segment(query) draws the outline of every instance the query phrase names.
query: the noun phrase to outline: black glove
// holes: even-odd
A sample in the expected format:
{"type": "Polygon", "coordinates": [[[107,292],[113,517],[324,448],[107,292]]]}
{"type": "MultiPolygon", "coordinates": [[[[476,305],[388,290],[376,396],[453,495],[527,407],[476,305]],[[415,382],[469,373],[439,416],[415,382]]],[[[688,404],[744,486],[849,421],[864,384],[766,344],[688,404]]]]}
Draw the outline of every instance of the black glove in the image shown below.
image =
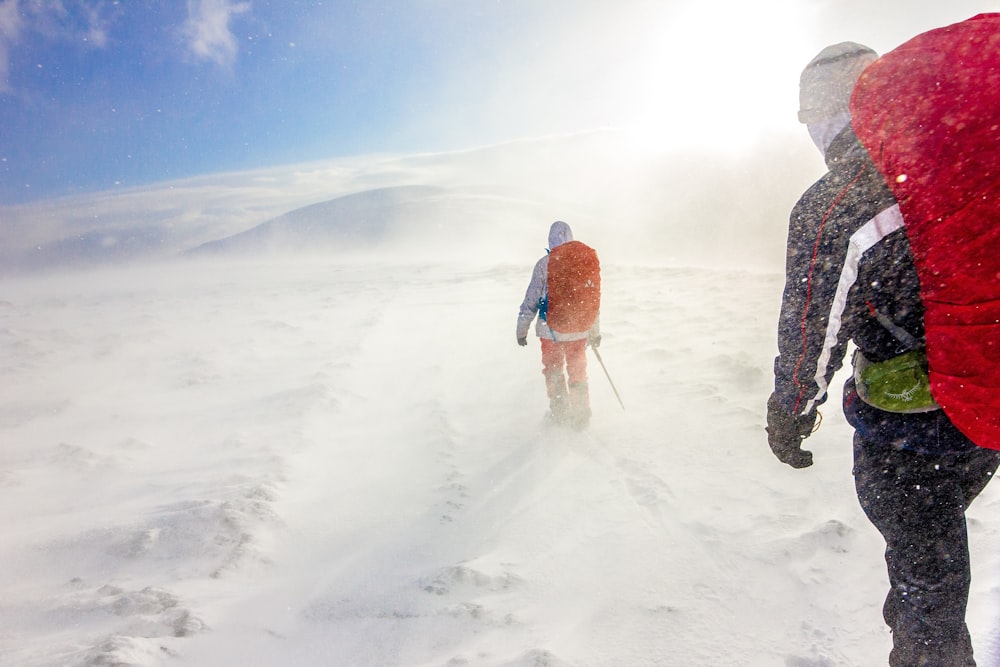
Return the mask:
{"type": "Polygon", "coordinates": [[[779,405],[773,393],[767,402],[767,423],[768,443],[772,451],[779,460],[794,468],[803,468],[813,465],[813,452],[801,449],[802,441],[812,434],[817,415],[815,411],[805,415],[796,415],[788,413],[784,408],[779,405]]]}
{"type": "Polygon", "coordinates": [[[595,349],[599,347],[601,342],[601,338],[600,334],[595,336],[591,336],[588,338],[588,342],[591,347],[595,349]]]}
{"type": "Polygon", "coordinates": [[[517,342],[519,346],[526,346],[527,344],[527,338],[525,337],[517,337],[517,342]]]}

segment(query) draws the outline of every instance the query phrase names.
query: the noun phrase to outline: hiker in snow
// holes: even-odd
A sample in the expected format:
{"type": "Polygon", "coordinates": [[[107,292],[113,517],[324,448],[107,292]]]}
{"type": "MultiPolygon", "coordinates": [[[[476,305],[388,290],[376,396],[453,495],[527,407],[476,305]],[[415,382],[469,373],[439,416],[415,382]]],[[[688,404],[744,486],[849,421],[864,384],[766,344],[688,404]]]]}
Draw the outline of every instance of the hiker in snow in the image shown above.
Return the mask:
{"type": "Polygon", "coordinates": [[[538,316],[535,332],[541,343],[543,373],[550,406],[550,416],[554,422],[582,428],[588,424],[591,415],[587,373],[586,346],[598,347],[601,339],[599,331],[600,277],[597,255],[591,248],[574,239],[568,223],[557,221],[550,226],[548,251],[535,265],[517,320],[516,335],[518,344],[525,347],[531,322],[538,316]]]}
{"type": "Polygon", "coordinates": [[[824,48],[801,74],[799,118],[823,156],[830,171],[805,192],[791,212],[787,240],[786,277],[778,326],[778,355],[774,364],[775,388],[767,403],[767,438],[775,457],[796,469],[811,466],[814,458],[801,444],[817,428],[817,407],[825,401],[832,376],[842,366],[849,341],[855,343],[854,376],[844,385],[843,410],[854,430],[854,479],[860,506],[885,539],[890,589],[882,611],[894,639],[888,664],[899,667],[975,665],[965,614],[970,585],[970,562],[965,510],[990,480],[1000,461],[1000,451],[980,448],[958,430],[931,397],[924,370],[924,311],[914,259],[896,200],[852,129],[849,103],[856,80],[878,56],[868,47],[847,42],[824,48]]]}

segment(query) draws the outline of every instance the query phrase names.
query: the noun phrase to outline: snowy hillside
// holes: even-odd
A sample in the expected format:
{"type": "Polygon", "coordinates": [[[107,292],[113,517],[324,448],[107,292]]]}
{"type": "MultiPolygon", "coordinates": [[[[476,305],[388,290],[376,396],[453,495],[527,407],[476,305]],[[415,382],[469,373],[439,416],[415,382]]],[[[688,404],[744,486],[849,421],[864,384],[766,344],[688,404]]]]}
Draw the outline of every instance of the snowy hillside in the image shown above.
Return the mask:
{"type": "MultiPolygon", "coordinates": [[[[278,259],[192,263],[5,281],[0,309],[0,495],[0,665],[477,665],[498,666],[725,665],[814,667],[884,664],[891,640],[879,616],[886,585],[880,538],[856,506],[850,473],[850,433],[835,404],[827,406],[822,430],[810,440],[817,465],[797,472],[774,461],[763,434],[763,405],[769,393],[779,273],[606,263],[603,357],[626,405],[622,411],[594,357],[589,359],[595,417],[588,433],[543,428],[544,395],[536,342],[524,350],[514,343],[514,319],[534,257],[519,265],[495,265],[278,259]]],[[[998,664],[1000,653],[995,637],[1000,601],[1000,487],[990,487],[970,510],[975,572],[969,619],[980,665],[998,664]]]]}
{"type": "Polygon", "coordinates": [[[543,247],[532,236],[552,220],[563,219],[592,228],[605,255],[649,262],[698,262],[702,264],[771,267],[782,260],[781,244],[788,209],[821,165],[807,144],[788,144],[779,136],[762,140],[760,149],[737,156],[703,151],[669,155],[645,147],[640,136],[611,130],[501,144],[448,153],[365,157],[220,175],[0,209],[0,277],[22,273],[144,263],[175,257],[200,247],[199,253],[307,250],[327,254],[348,249],[353,255],[370,250],[434,260],[463,258],[472,251],[484,262],[515,262],[543,247]]]}
{"type": "MultiPolygon", "coordinates": [[[[0,245],[0,665],[26,667],[124,665],[261,665],[560,667],[676,666],[821,667],[884,664],[891,640],[880,616],[886,582],[881,539],[857,507],[851,475],[851,434],[835,401],[824,408],[823,429],[809,440],[817,465],[798,472],[776,462],[765,444],[764,405],[770,392],[787,210],[815,174],[798,153],[775,148],[739,160],[657,155],[603,132],[443,154],[361,159],[200,179],[153,188],[5,209],[0,245]],[[551,222],[562,218],[600,252],[603,267],[602,356],[627,408],[622,411],[595,356],[589,359],[594,421],[585,434],[548,429],[537,341],[524,350],[513,341],[516,312],[551,222]]],[[[1000,616],[1000,488],[989,487],[969,512],[975,576],[969,618],[980,666],[1000,664],[994,629],[1000,616]]]]}
{"type": "Polygon", "coordinates": [[[544,219],[550,207],[531,200],[463,189],[409,185],[367,190],[299,208],[237,234],[205,243],[185,253],[199,258],[214,255],[239,256],[261,256],[293,253],[334,257],[356,261],[360,258],[390,255],[427,259],[456,259],[473,252],[480,259],[514,256],[513,238],[526,237],[539,219],[544,219]]]}
{"type": "Polygon", "coordinates": [[[444,192],[442,188],[412,186],[380,189],[346,196],[300,208],[241,233],[204,244],[192,250],[192,254],[233,252],[261,254],[274,251],[305,250],[317,244],[333,251],[346,252],[384,242],[394,224],[411,220],[418,226],[423,226],[441,215],[434,205],[443,198],[444,192]]]}

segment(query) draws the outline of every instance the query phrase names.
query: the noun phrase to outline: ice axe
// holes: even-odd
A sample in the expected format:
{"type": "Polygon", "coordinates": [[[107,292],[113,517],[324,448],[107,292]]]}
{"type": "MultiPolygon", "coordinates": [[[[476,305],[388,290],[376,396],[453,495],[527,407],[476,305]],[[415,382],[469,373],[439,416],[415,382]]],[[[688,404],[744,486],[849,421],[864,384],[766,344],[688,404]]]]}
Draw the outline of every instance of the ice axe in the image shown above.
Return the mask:
{"type": "Polygon", "coordinates": [[[592,345],[590,345],[605,374],[618,401],[624,412],[625,407],[613,381],[609,373],[597,348],[592,345]]]}

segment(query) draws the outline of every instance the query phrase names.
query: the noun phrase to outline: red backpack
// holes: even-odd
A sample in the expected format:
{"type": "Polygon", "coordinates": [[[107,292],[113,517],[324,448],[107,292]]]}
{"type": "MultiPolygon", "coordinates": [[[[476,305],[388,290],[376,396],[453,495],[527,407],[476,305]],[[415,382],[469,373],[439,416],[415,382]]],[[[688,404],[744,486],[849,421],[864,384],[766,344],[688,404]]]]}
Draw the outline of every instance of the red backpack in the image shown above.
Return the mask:
{"type": "Polygon", "coordinates": [[[872,63],[861,75],[851,99],[852,126],[898,200],[917,268],[925,311],[926,346],[932,395],[954,424],[977,445],[1000,450],[1000,14],[982,14],[962,22],[920,34],[872,63]]]}
{"type": "Polygon", "coordinates": [[[588,331],[596,321],[600,306],[601,285],[599,260],[596,251],[579,241],[569,241],[552,249],[548,255],[546,321],[553,331],[565,333],[588,331]]]}

